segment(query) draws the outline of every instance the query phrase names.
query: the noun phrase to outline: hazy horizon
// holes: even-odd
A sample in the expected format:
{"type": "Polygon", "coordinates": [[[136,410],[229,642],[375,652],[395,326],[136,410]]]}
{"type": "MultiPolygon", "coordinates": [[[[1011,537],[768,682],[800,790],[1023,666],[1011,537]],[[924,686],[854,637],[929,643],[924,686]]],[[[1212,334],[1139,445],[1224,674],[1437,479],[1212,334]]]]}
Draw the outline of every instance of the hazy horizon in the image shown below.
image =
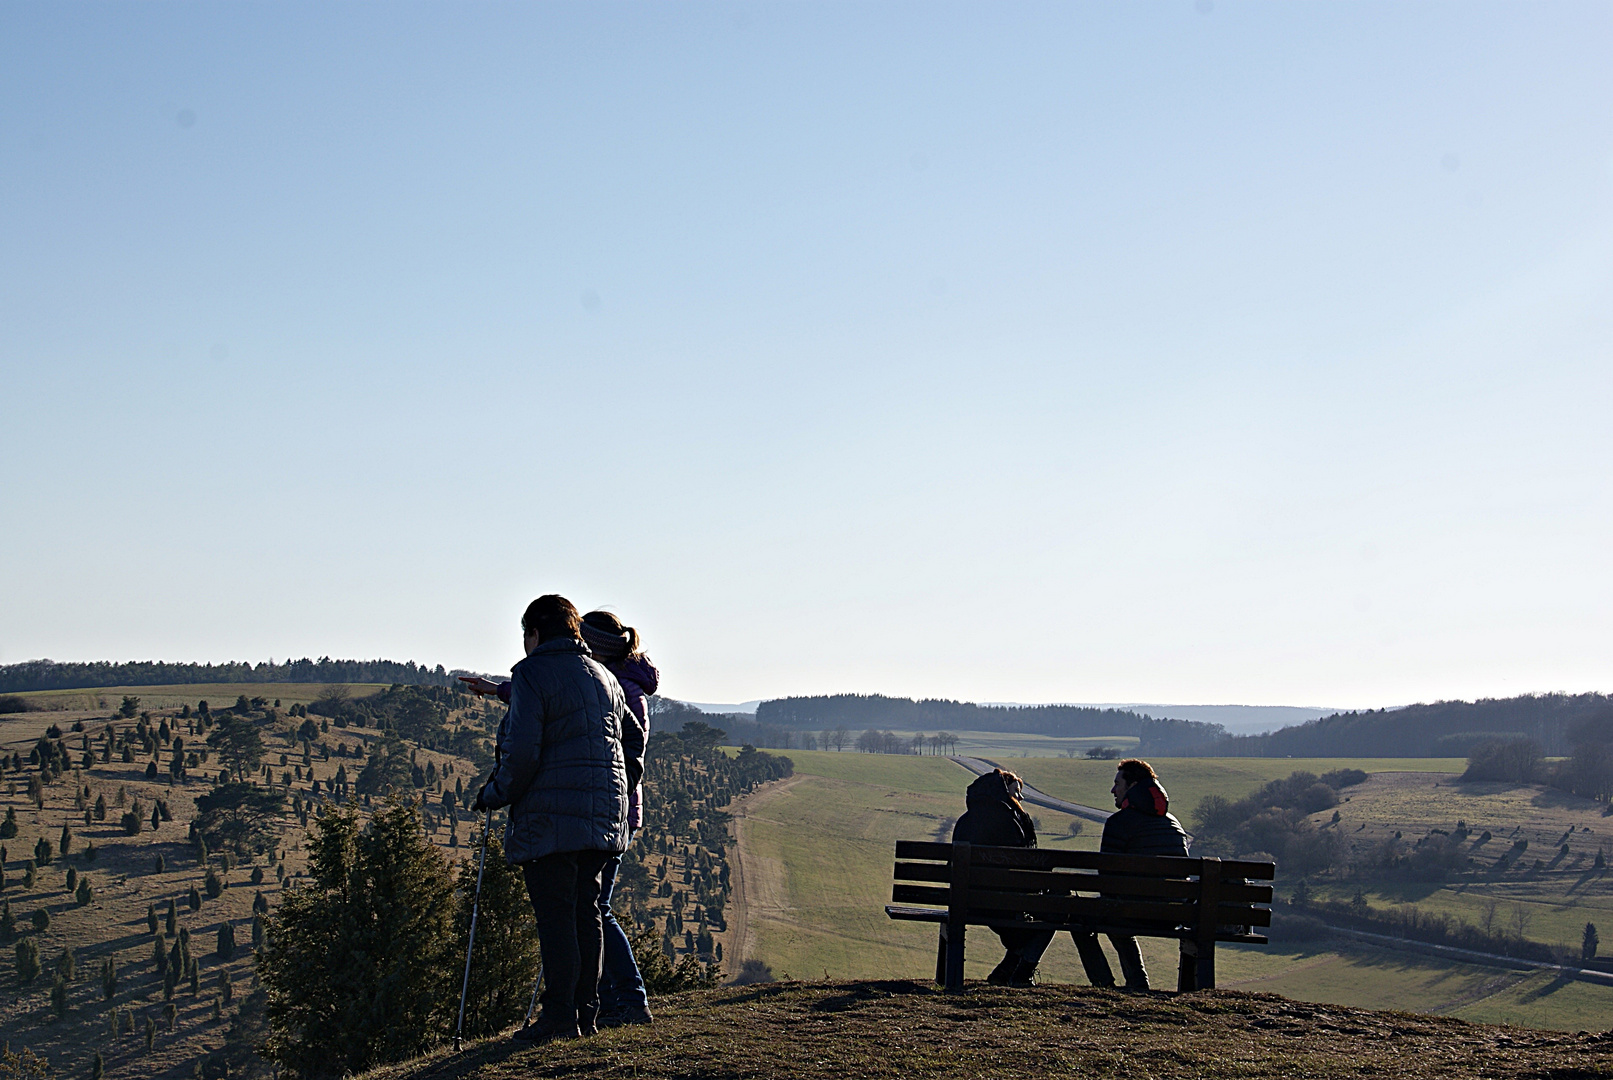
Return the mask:
{"type": "Polygon", "coordinates": [[[518,658],[520,610],[543,591],[614,610],[639,629],[672,697],[715,702],[836,691],[993,701],[1399,702],[1613,689],[1613,570],[1603,552],[1613,525],[1613,108],[1613,8],[1597,3],[1309,5],[1186,1],[1136,4],[433,4],[0,4],[0,401],[0,658],[388,656],[498,672],[518,658]]]}

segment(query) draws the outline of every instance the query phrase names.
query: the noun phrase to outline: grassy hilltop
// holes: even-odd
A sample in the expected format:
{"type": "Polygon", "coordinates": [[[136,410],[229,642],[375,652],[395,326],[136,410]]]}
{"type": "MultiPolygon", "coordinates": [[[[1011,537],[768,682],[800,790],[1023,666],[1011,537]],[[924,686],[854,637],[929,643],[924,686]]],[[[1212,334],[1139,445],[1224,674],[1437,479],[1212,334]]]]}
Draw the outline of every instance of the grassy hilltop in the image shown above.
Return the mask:
{"type": "Polygon", "coordinates": [[[896,981],[787,983],[699,992],[661,999],[654,1028],[608,1030],[591,1039],[528,1049],[510,1039],[497,1039],[366,1074],[369,1080],[512,1080],[534,1076],[564,1076],[582,1080],[637,1076],[690,1080],[792,1077],[801,1080],[971,1080],[984,1076],[1038,1080],[1057,1075],[1185,1080],[1210,1077],[1282,1080],[1390,1076],[1412,1080],[1437,1077],[1594,1077],[1613,1072],[1613,1039],[1603,1035],[1572,1035],[1473,1025],[1450,1019],[1297,1003],[1274,995],[1216,991],[1190,995],[1129,995],[1066,985],[1011,992],[978,985],[962,995],[944,995],[929,985],[896,981]]]}

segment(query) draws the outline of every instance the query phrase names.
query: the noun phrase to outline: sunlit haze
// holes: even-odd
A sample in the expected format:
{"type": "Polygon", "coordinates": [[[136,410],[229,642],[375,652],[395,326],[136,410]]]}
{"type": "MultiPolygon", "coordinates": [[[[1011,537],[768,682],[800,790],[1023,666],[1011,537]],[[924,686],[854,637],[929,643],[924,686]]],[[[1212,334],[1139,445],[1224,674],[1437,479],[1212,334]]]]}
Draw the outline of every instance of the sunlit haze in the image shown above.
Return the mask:
{"type": "Polygon", "coordinates": [[[1155,4],[0,4],[0,664],[35,658],[200,660],[378,656],[498,672],[519,658],[519,612],[536,593],[558,591],[638,625],[670,696],[713,703],[842,690],[997,701],[1159,701],[1358,706],[1551,690],[1613,690],[1613,212],[1613,6],[1595,4],[1255,4],[1188,0],[1155,4]]]}

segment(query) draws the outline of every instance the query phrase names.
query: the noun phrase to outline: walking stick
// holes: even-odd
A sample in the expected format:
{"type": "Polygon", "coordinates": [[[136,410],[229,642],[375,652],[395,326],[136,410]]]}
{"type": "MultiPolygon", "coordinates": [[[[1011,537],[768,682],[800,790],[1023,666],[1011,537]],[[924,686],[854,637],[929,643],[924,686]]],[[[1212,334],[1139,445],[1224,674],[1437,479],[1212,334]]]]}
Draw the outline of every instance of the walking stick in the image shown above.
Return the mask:
{"type": "Polygon", "coordinates": [[[489,809],[486,814],[472,915],[458,1018],[458,1024],[454,1041],[454,1050],[458,1053],[462,1048],[462,1038],[469,981],[479,910],[479,901],[484,871],[493,810],[489,809]]]}
{"type": "Polygon", "coordinates": [[[534,989],[523,1024],[530,1024],[533,1011],[536,1005],[543,977],[543,967],[540,959],[538,975],[534,985],[534,989]]]}

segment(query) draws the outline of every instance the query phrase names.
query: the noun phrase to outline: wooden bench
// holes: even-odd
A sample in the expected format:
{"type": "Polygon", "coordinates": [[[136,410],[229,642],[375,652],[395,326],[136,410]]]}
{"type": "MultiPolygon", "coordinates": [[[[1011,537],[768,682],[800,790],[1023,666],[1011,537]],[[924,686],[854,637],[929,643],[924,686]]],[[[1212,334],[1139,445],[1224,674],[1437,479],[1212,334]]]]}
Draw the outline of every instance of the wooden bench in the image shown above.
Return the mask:
{"type": "Polygon", "coordinates": [[[963,988],[965,929],[969,925],[1175,938],[1180,942],[1178,991],[1215,988],[1215,942],[1266,943],[1268,939],[1253,928],[1270,926],[1271,885],[1250,883],[1274,879],[1274,863],[1160,856],[1135,856],[1036,848],[997,847],[956,843],[897,841],[893,894],[885,913],[892,919],[939,923],[936,981],[952,992],[963,988]]]}

